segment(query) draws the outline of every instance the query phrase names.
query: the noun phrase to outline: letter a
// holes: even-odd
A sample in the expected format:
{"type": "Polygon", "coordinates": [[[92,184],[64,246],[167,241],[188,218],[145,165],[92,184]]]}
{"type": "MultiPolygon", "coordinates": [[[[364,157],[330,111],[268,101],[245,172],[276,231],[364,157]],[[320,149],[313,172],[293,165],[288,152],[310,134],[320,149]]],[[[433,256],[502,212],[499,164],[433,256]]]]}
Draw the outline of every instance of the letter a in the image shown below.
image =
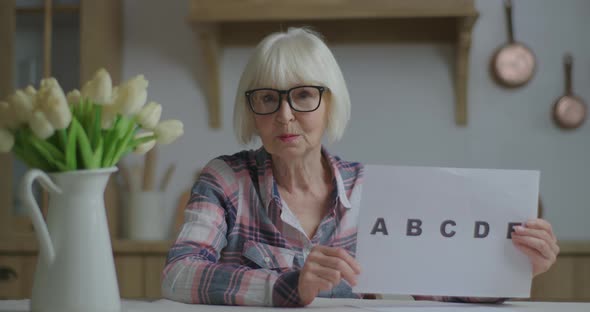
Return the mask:
{"type": "Polygon", "coordinates": [[[378,232],[382,232],[384,236],[385,235],[388,235],[388,232],[385,223],[384,218],[377,218],[376,222],[370,234],[373,235],[374,235],[378,232]]]}

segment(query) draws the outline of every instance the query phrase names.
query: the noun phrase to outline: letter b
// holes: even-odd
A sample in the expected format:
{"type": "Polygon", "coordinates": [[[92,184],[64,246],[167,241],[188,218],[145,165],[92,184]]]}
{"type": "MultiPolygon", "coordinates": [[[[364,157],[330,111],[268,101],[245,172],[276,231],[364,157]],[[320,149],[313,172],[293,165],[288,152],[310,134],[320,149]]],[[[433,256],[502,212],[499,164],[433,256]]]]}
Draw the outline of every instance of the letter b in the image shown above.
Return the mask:
{"type": "Polygon", "coordinates": [[[407,226],[407,230],[406,235],[409,236],[420,236],[422,232],[421,226],[423,222],[419,219],[408,219],[407,226]]]}

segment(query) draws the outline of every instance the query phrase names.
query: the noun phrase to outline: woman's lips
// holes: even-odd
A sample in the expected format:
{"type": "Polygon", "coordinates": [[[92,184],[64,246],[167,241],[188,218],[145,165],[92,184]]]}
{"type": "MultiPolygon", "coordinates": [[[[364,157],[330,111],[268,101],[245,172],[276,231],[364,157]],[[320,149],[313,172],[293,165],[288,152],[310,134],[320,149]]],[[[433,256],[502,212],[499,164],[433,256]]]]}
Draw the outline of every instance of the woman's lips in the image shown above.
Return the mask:
{"type": "Polygon", "coordinates": [[[291,142],[295,140],[299,137],[299,135],[293,134],[284,134],[286,135],[282,135],[278,136],[279,140],[283,141],[281,142],[287,142],[285,143],[291,142]]]}

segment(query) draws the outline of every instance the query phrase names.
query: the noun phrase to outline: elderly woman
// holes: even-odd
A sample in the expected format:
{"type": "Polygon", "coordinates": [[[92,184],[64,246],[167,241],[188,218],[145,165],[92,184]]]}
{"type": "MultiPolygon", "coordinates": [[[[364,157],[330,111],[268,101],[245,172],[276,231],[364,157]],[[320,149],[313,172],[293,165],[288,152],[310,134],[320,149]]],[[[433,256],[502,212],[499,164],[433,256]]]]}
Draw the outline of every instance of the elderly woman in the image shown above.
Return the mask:
{"type": "MultiPolygon", "coordinates": [[[[360,163],[348,162],[328,153],[321,143],[325,133],[333,141],[341,139],[350,115],[350,99],[341,70],[329,49],[317,35],[307,29],[290,29],[285,33],[277,33],[267,36],[257,47],[242,75],[235,102],[234,125],[238,140],[247,144],[257,137],[263,142],[261,148],[216,158],[207,164],[193,188],[191,197],[185,212],[185,223],[169,254],[163,274],[162,290],[165,298],[189,303],[244,305],[306,306],[318,297],[360,298],[351,290],[361,269],[355,258],[357,214],[362,177],[363,167],[360,163]]],[[[538,219],[529,222],[512,236],[515,245],[530,257],[536,275],[546,271],[556,259],[558,248],[550,226],[546,221],[538,219]]],[[[424,299],[498,302],[492,298],[418,297],[424,299]]]]}

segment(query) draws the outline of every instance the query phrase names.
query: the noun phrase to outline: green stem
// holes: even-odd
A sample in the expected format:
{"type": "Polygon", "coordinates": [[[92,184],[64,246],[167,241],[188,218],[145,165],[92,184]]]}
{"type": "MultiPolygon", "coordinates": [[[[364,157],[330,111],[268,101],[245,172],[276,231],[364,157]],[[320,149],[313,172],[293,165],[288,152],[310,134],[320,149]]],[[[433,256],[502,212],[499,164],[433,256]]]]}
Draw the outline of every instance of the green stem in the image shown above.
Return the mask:
{"type": "Polygon", "coordinates": [[[32,145],[31,140],[28,138],[33,135],[30,129],[26,128],[22,129],[18,129],[15,133],[15,144],[14,148],[15,152],[19,158],[33,168],[38,168],[47,171],[51,170],[51,167],[47,160],[40,156],[35,150],[32,145]]]}
{"type": "Polygon", "coordinates": [[[94,127],[93,132],[93,142],[92,140],[93,145],[92,145],[94,149],[98,149],[99,137],[101,137],[101,122],[102,106],[100,105],[93,105],[95,108],[94,122],[93,127],[94,127]]]}
{"type": "Polygon", "coordinates": [[[16,145],[13,147],[13,151],[16,156],[28,166],[31,168],[37,168],[42,170],[46,170],[49,169],[44,166],[44,165],[29,154],[28,156],[21,147],[16,145]]]}
{"type": "Polygon", "coordinates": [[[156,139],[155,135],[151,135],[153,136],[143,137],[141,138],[136,140],[132,140],[129,145],[131,148],[132,149],[133,149],[139,145],[156,139]]]}
{"type": "Polygon", "coordinates": [[[76,119],[72,119],[72,126],[76,127],[76,134],[79,150],[82,156],[82,160],[86,169],[95,169],[93,161],[93,155],[89,140],[84,130],[80,124],[76,119]]]}
{"type": "Polygon", "coordinates": [[[116,141],[119,135],[117,133],[119,130],[122,118],[118,114],[115,118],[114,126],[107,132],[106,136],[105,145],[107,148],[103,154],[103,158],[102,167],[109,167],[109,163],[114,155],[116,147],[117,146],[116,141]]]}
{"type": "Polygon", "coordinates": [[[57,130],[58,135],[60,140],[61,149],[65,152],[67,147],[68,140],[67,139],[67,133],[66,135],[67,128],[63,128],[65,129],[61,129],[57,130]]]}
{"type": "MultiPolygon", "coordinates": [[[[69,133],[68,134],[68,139],[65,151],[66,165],[67,166],[69,170],[73,170],[77,169],[77,165],[76,144],[76,138],[77,140],[76,129],[78,129],[71,124],[70,123],[70,127],[68,129],[69,133]]],[[[73,119],[75,118],[77,117],[73,117],[73,119]]]]}
{"type": "Polygon", "coordinates": [[[45,140],[40,139],[33,135],[32,134],[29,138],[32,144],[35,144],[47,151],[50,156],[56,161],[57,161],[61,162],[65,160],[65,156],[59,149],[49,142],[45,140]]]}
{"type": "Polygon", "coordinates": [[[67,167],[62,163],[53,157],[53,155],[38,142],[40,141],[32,141],[33,146],[48,162],[54,166],[57,170],[50,170],[53,171],[67,171],[67,167]]]}
{"type": "Polygon", "coordinates": [[[92,159],[95,168],[97,168],[101,167],[102,163],[103,150],[104,142],[102,138],[103,137],[99,137],[99,142],[93,156],[93,161],[92,159]]]}
{"type": "Polygon", "coordinates": [[[129,143],[133,137],[134,134],[136,129],[137,129],[136,124],[132,122],[125,135],[125,136],[118,147],[114,155],[112,160],[109,163],[109,167],[115,165],[118,161],[120,157],[122,157],[123,153],[129,149],[129,143]]]}

